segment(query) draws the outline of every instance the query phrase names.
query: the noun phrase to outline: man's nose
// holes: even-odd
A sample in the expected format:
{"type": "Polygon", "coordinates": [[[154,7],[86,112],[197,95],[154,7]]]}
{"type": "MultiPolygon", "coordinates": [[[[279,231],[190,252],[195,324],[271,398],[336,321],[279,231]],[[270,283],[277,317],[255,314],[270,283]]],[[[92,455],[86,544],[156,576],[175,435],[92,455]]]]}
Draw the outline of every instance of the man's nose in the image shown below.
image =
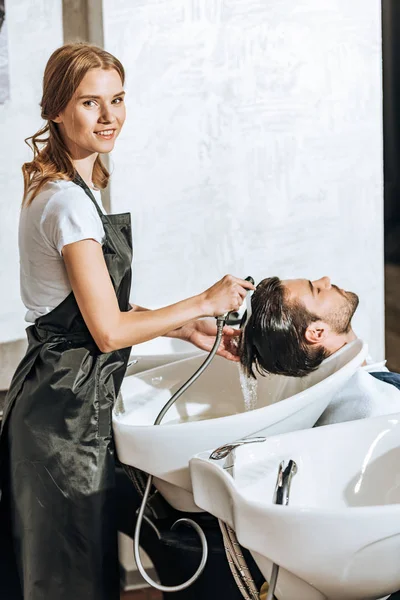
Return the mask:
{"type": "Polygon", "coordinates": [[[329,289],[331,288],[331,281],[329,277],[327,276],[325,276],[313,282],[313,283],[315,286],[323,288],[328,290],[329,289]]]}

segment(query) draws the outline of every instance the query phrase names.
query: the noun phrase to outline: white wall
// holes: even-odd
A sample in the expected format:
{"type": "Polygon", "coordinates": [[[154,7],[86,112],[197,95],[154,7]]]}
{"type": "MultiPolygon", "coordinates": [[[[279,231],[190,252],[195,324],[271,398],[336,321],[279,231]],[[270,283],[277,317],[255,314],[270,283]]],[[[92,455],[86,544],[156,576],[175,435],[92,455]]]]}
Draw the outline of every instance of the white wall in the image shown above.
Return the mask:
{"type": "Polygon", "coordinates": [[[128,120],[113,155],[114,168],[111,197],[114,212],[131,210],[135,229],[134,300],[144,305],[159,306],[199,292],[228,271],[242,277],[251,274],[258,280],[269,275],[315,278],[328,273],[340,286],[358,292],[362,300],[355,323],[358,334],[369,341],[375,356],[383,356],[383,285],[381,65],[380,0],[264,0],[223,2],[218,0],[103,0],[105,48],[119,56],[127,68],[128,120]]]}
{"type": "Polygon", "coordinates": [[[0,105],[0,284],[1,294],[0,342],[19,336],[26,325],[23,320],[25,310],[20,299],[19,282],[19,264],[17,240],[17,226],[23,190],[21,167],[22,163],[30,158],[31,154],[23,139],[32,134],[42,125],[39,106],[44,68],[51,52],[62,43],[62,35],[61,0],[6,0],[6,17],[8,36],[8,48],[10,75],[10,98],[4,105],[0,105]]]}
{"type": "MultiPolygon", "coordinates": [[[[114,165],[111,193],[114,211],[132,210],[135,230],[134,301],[156,307],[201,291],[226,272],[258,279],[274,274],[284,277],[329,275],[343,287],[360,293],[361,303],[355,323],[358,333],[369,341],[376,356],[383,355],[381,51],[379,0],[297,0],[256,0],[250,4],[242,0],[232,2],[173,0],[103,0],[105,47],[121,57],[127,69],[128,120],[112,158],[114,165]]],[[[6,0],[10,69],[10,100],[0,107],[0,244],[1,328],[4,332],[9,313],[17,313],[23,330],[23,308],[19,299],[17,225],[22,189],[21,165],[30,155],[22,140],[41,126],[39,104],[43,70],[50,52],[62,43],[61,0],[6,0]]]]}

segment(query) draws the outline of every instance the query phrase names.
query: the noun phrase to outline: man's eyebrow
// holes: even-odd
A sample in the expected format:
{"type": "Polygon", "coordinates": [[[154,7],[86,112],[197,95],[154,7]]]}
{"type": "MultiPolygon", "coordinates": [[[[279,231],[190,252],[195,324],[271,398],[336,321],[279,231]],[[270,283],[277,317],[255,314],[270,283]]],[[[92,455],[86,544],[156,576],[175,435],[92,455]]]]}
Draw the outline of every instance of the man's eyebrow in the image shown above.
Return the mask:
{"type": "MultiPolygon", "coordinates": [[[[96,95],[92,95],[88,94],[89,95],[82,95],[78,97],[78,100],[86,98],[95,99],[101,99],[101,97],[96,95]]],[[[118,93],[113,95],[113,98],[123,96],[125,96],[125,91],[122,91],[118,93]]]]}
{"type": "Polygon", "coordinates": [[[310,280],[308,281],[311,293],[314,294],[314,288],[311,281],[310,280]]]}

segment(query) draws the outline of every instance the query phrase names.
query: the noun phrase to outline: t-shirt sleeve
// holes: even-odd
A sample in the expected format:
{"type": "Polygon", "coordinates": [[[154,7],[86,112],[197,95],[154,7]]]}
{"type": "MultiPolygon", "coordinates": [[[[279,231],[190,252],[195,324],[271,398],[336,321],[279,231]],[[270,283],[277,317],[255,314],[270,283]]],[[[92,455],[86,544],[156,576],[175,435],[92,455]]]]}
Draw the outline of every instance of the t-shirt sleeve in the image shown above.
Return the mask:
{"type": "Polygon", "coordinates": [[[92,239],[101,244],[104,242],[105,234],[102,222],[92,201],[84,192],[75,188],[57,191],[47,203],[42,215],[41,224],[41,232],[51,246],[57,249],[60,255],[64,246],[68,244],[86,239],[92,239]]]}

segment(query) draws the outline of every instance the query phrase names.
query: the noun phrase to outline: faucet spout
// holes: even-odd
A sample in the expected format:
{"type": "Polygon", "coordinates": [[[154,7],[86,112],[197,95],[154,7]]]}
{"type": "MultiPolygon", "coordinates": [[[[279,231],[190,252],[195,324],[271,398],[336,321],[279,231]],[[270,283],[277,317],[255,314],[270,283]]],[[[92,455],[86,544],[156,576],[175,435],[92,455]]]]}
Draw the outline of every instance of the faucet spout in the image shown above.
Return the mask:
{"type": "Polygon", "coordinates": [[[209,458],[212,460],[220,460],[227,457],[230,453],[238,447],[247,444],[264,442],[266,441],[266,437],[254,437],[252,438],[245,438],[237,440],[237,441],[226,444],[218,448],[212,452],[209,458]]]}
{"type": "Polygon", "coordinates": [[[250,438],[244,438],[224,445],[218,448],[212,452],[209,458],[212,460],[219,460],[226,459],[222,469],[226,470],[233,478],[234,474],[234,468],[235,450],[239,447],[243,445],[248,445],[248,444],[265,442],[267,438],[263,437],[254,437],[250,438]]]}

